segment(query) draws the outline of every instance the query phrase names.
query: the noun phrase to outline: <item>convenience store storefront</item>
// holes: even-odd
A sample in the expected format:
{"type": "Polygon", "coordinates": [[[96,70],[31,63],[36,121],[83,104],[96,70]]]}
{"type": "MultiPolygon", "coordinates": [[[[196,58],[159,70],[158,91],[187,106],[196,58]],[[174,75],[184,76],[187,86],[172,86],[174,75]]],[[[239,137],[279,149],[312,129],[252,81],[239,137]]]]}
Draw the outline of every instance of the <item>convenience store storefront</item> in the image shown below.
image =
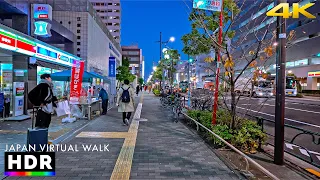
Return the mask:
{"type": "MultiPolygon", "coordinates": [[[[40,80],[40,75],[46,73],[52,73],[67,69],[70,69],[74,60],[80,60],[80,58],[40,41],[15,30],[0,24],[0,85],[1,83],[0,92],[0,107],[5,106],[4,110],[0,108],[4,112],[5,116],[20,117],[26,114],[28,103],[26,95],[29,91],[37,85],[40,80]]],[[[54,82],[55,87],[54,92],[55,94],[60,95],[63,91],[64,86],[62,82],[54,82]]],[[[16,118],[8,118],[12,120],[16,118]]]]}

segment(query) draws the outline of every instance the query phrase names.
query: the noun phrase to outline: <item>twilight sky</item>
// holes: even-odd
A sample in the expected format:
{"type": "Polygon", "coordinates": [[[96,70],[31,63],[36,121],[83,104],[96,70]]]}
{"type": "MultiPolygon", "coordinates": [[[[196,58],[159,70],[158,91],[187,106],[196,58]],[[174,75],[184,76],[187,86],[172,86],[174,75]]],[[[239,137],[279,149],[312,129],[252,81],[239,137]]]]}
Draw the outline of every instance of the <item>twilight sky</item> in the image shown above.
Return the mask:
{"type": "Polygon", "coordinates": [[[121,45],[127,45],[138,44],[145,58],[145,79],[147,79],[152,71],[153,61],[157,63],[160,57],[160,50],[159,43],[154,42],[160,40],[160,30],[162,33],[162,37],[163,41],[167,41],[172,36],[176,37],[176,41],[167,45],[171,48],[178,49],[182,60],[186,60],[187,56],[182,53],[183,44],[181,40],[181,36],[189,32],[191,28],[188,19],[189,12],[191,11],[192,4],[190,0],[122,0],[121,3],[122,12],[121,37],[121,45]]]}

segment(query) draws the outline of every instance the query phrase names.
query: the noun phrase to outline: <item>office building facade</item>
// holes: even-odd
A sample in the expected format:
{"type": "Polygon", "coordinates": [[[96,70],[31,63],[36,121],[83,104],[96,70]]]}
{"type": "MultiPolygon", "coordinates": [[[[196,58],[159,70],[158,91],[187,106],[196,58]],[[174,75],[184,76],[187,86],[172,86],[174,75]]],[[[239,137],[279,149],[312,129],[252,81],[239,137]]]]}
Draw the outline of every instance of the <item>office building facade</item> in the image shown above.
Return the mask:
{"type": "Polygon", "coordinates": [[[107,27],[114,39],[119,43],[121,42],[121,7],[120,0],[90,0],[90,1],[92,4],[94,9],[95,9],[102,20],[102,21],[107,27]]]}
{"type": "Polygon", "coordinates": [[[129,46],[122,46],[122,54],[123,58],[128,58],[129,60],[129,66],[131,73],[137,76],[137,78],[144,77],[142,76],[143,66],[142,68],[143,60],[142,49],[139,48],[138,45],[133,45],[129,46]]]}
{"type": "MultiPolygon", "coordinates": [[[[290,34],[290,32],[294,32],[294,37],[287,43],[286,68],[286,74],[294,74],[300,82],[302,89],[311,90],[320,90],[320,26],[319,20],[320,12],[320,4],[318,3],[311,7],[307,10],[317,18],[315,19],[309,19],[302,15],[301,13],[298,19],[289,18],[286,22],[287,26],[287,38],[290,34]]],[[[268,28],[269,30],[266,39],[271,39],[273,35],[272,34],[276,27],[276,17],[266,17],[266,12],[274,7],[274,2],[258,0],[253,3],[248,1],[249,4],[245,5],[236,21],[232,27],[236,32],[235,36],[232,41],[233,46],[238,47],[232,53],[235,60],[243,59],[243,50],[248,51],[255,48],[257,43],[256,34],[260,37],[268,28]]],[[[264,70],[272,75],[275,75],[276,67],[275,54],[266,62],[264,62],[264,70]]],[[[308,3],[316,2],[313,0],[304,0],[299,3],[302,6],[308,3]]],[[[243,64],[238,64],[236,68],[239,70],[243,69],[245,63],[245,59],[243,64]]],[[[252,72],[252,69],[248,69],[246,72],[252,72]]],[[[274,46],[276,44],[270,43],[274,46]]]]}

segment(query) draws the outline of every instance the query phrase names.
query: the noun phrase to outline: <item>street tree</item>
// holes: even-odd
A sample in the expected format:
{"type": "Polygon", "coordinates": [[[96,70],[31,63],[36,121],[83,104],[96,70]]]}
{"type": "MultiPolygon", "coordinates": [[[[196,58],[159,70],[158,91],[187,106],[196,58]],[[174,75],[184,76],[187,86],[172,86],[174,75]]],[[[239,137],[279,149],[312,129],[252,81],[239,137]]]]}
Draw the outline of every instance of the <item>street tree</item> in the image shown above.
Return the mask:
{"type": "MultiPolygon", "coordinates": [[[[194,56],[205,54],[209,54],[213,52],[216,56],[220,55],[222,71],[217,77],[227,85],[228,92],[224,93],[222,98],[225,106],[231,114],[232,119],[230,123],[230,128],[234,129],[236,125],[236,108],[241,96],[237,93],[240,87],[243,91],[251,84],[258,81],[259,78],[267,79],[269,77],[268,70],[275,59],[274,55],[276,46],[275,42],[276,36],[276,28],[274,23],[276,18],[272,17],[265,17],[250,19],[244,24],[240,14],[244,7],[246,0],[241,3],[237,3],[233,0],[224,0],[223,24],[224,24],[222,36],[222,44],[219,44],[218,36],[219,20],[220,12],[216,12],[197,9],[192,9],[189,18],[191,25],[191,32],[183,36],[182,40],[184,44],[183,53],[194,56]],[[230,104],[226,99],[226,95],[231,97],[230,104]],[[241,28],[238,35],[235,30],[240,28],[241,28]]],[[[215,75],[216,71],[216,58],[209,56],[203,60],[209,64],[204,68],[212,70],[215,75]]],[[[286,40],[289,42],[293,39],[295,35],[294,31],[291,31],[286,40]]],[[[253,2],[258,6],[268,2],[262,1],[253,2]]]]}
{"type": "Polygon", "coordinates": [[[129,59],[126,57],[125,56],[122,60],[122,65],[117,68],[117,71],[116,78],[119,82],[123,82],[126,78],[127,79],[131,82],[133,82],[136,77],[135,75],[131,74],[130,70],[129,69],[129,59]]]}
{"type": "Polygon", "coordinates": [[[144,79],[143,78],[139,78],[138,81],[139,84],[142,85],[144,84],[144,79]]]}

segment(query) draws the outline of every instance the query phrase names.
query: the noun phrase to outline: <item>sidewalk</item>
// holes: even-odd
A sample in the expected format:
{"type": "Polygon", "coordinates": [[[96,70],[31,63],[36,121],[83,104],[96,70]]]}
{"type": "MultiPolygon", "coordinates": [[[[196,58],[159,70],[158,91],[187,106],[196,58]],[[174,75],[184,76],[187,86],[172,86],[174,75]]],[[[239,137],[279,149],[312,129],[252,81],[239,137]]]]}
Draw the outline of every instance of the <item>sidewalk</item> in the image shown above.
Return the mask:
{"type": "MultiPolygon", "coordinates": [[[[193,134],[190,130],[180,123],[174,123],[159,107],[159,99],[152,95],[145,94],[143,99],[143,105],[139,103],[134,119],[130,121],[130,126],[122,126],[121,114],[114,108],[105,116],[99,117],[90,123],[74,136],[64,142],[67,146],[71,144],[81,146],[81,144],[109,144],[107,152],[85,152],[81,147],[78,152],[56,152],[56,176],[40,178],[41,179],[118,179],[122,180],[131,179],[197,179],[239,179],[239,177],[226,166],[204,143],[201,139],[193,134]]],[[[8,177],[5,179],[29,179],[20,177],[8,177]]],[[[136,103],[140,99],[136,99],[136,103]]]]}

